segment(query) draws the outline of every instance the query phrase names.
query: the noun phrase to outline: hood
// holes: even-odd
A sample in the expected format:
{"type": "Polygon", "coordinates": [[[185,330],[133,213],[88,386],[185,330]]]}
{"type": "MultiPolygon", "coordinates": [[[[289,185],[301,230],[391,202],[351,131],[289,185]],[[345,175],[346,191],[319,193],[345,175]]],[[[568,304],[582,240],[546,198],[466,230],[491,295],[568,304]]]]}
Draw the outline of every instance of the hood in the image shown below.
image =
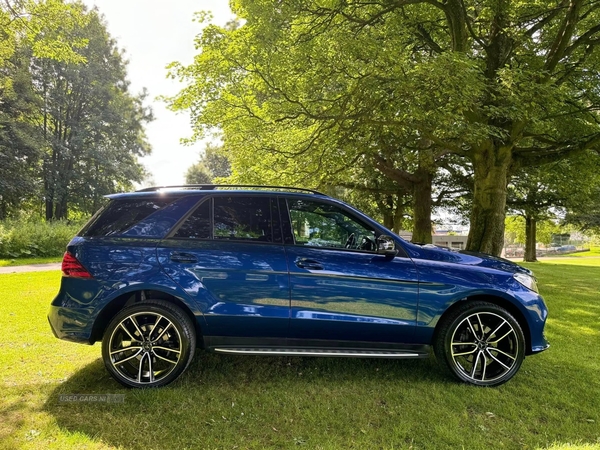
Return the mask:
{"type": "Polygon", "coordinates": [[[430,244],[423,245],[408,243],[407,252],[411,258],[437,261],[465,265],[477,266],[489,268],[511,273],[524,273],[532,275],[532,271],[509,260],[484,253],[474,252],[464,250],[459,251],[445,247],[437,246],[430,244]]]}

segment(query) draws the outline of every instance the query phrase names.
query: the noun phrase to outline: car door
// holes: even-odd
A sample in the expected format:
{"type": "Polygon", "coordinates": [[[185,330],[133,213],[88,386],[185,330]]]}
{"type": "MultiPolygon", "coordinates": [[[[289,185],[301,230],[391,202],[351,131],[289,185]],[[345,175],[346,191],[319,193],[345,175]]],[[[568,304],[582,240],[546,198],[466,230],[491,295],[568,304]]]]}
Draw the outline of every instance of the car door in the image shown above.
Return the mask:
{"type": "Polygon", "coordinates": [[[285,338],[288,330],[290,308],[288,272],[286,257],[282,242],[277,205],[269,196],[261,195],[250,196],[227,194],[206,198],[172,234],[158,245],[158,258],[167,274],[197,301],[207,323],[202,332],[205,336],[222,337],[258,337],[285,338]]]}
{"type": "Polygon", "coordinates": [[[368,345],[375,342],[408,343],[413,341],[417,315],[418,289],[418,273],[411,259],[402,255],[394,257],[378,254],[376,250],[376,240],[379,234],[376,229],[351,211],[327,200],[288,197],[285,201],[287,208],[282,205],[286,249],[290,270],[291,302],[290,339],[321,340],[316,345],[338,345],[340,341],[364,342],[368,345]]]}

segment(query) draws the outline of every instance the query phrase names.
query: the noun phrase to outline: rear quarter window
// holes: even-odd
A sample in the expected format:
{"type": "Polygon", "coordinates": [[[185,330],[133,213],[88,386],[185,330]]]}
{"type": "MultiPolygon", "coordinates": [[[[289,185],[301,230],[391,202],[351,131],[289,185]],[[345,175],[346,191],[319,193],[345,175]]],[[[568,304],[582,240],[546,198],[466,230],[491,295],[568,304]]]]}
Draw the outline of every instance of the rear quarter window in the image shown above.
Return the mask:
{"type": "Polygon", "coordinates": [[[164,207],[173,201],[173,199],[158,198],[154,199],[145,198],[138,200],[131,199],[121,200],[113,200],[97,214],[93,217],[87,225],[80,231],[79,235],[85,237],[95,237],[117,235],[127,230],[150,215],[164,207]]]}

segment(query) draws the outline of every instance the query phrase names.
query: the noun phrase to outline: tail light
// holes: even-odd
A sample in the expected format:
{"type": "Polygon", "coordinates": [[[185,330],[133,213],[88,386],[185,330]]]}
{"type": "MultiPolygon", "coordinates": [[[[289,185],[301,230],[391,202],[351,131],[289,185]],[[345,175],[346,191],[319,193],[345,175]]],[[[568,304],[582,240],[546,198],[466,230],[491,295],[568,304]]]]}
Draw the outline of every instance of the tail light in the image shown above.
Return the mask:
{"type": "Polygon", "coordinates": [[[70,253],[69,252],[65,252],[62,263],[62,271],[64,277],[83,278],[93,278],[91,274],[87,270],[77,259],[77,258],[70,253]]]}

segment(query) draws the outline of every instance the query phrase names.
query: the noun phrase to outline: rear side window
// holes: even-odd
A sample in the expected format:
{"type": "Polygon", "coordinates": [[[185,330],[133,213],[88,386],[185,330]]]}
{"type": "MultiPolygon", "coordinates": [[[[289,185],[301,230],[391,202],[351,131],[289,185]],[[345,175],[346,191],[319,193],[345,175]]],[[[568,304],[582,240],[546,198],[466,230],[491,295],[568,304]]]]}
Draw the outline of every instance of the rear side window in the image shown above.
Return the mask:
{"type": "Polygon", "coordinates": [[[173,199],[158,199],[122,200],[114,200],[84,227],[79,234],[80,236],[89,237],[107,236],[119,234],[125,231],[147,217],[170,203],[173,199]]]}
{"type": "Polygon", "coordinates": [[[265,243],[282,242],[278,206],[275,200],[265,196],[256,197],[244,196],[217,196],[204,202],[189,216],[172,237],[180,239],[205,239],[266,242],[265,243]]]}
{"type": "Polygon", "coordinates": [[[211,200],[203,202],[190,216],[177,231],[174,237],[177,238],[200,239],[209,239],[211,236],[210,208],[211,200]]]}
{"type": "Polygon", "coordinates": [[[241,240],[253,240],[267,242],[273,242],[271,224],[270,197],[215,197],[214,202],[214,239],[241,240]]]}

